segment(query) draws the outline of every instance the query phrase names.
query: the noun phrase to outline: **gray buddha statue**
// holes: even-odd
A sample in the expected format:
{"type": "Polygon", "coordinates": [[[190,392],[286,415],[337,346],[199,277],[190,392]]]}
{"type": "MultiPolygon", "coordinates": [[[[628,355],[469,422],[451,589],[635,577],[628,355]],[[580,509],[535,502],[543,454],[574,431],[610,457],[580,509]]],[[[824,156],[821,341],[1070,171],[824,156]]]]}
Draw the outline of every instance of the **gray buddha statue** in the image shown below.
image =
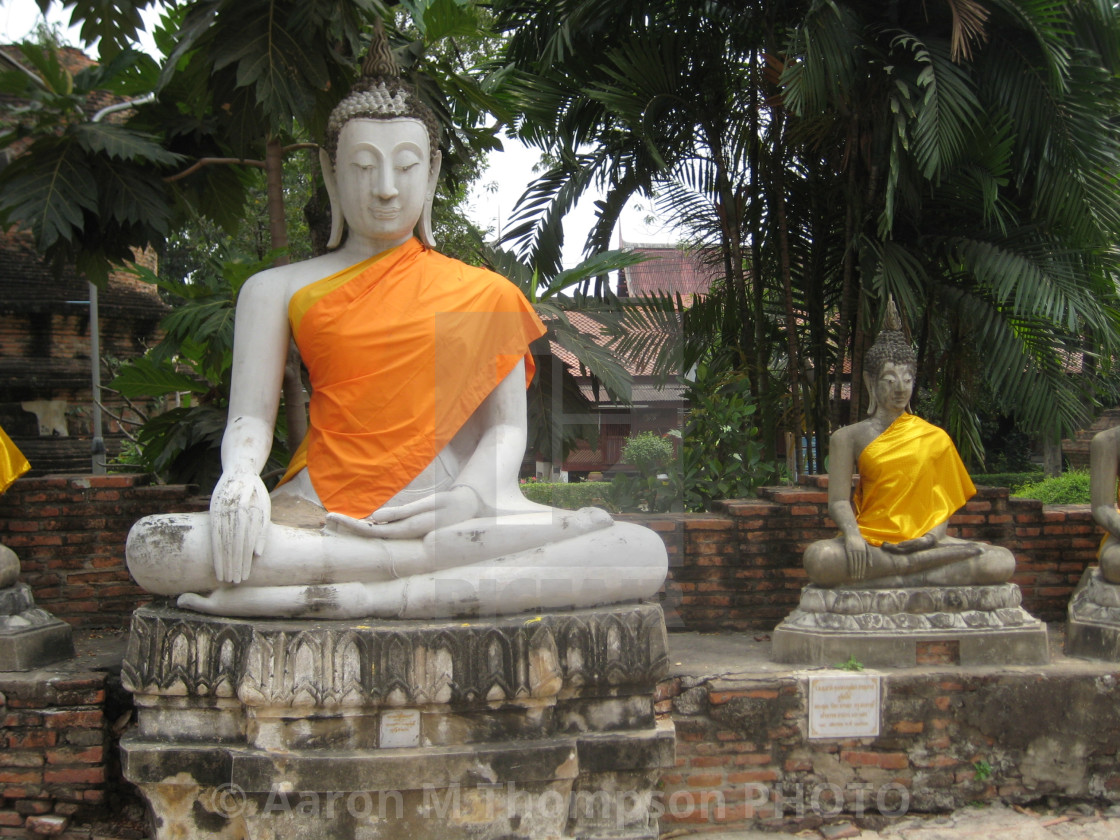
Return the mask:
{"type": "Polygon", "coordinates": [[[1120,426],[1097,433],[1093,438],[1090,447],[1090,500],[1093,519],[1106,533],[1098,551],[1099,573],[1105,582],[1120,584],[1120,513],[1117,506],[1117,480],[1120,461],[1120,426]]]}
{"type": "Polygon", "coordinates": [[[838,537],[813,543],[805,550],[804,565],[811,581],[819,586],[872,588],[995,584],[1007,582],[1016,567],[1013,554],[1005,548],[950,537],[946,534],[948,518],[975,493],[975,488],[948,434],[909,412],[916,371],[916,354],[902,332],[898,313],[891,302],[884,327],[864,358],[863,382],[870,395],[867,419],[833,432],[830,438],[828,500],[830,514],[842,532],[838,537]],[[854,473],[860,477],[853,496],[851,489],[854,473]]]}

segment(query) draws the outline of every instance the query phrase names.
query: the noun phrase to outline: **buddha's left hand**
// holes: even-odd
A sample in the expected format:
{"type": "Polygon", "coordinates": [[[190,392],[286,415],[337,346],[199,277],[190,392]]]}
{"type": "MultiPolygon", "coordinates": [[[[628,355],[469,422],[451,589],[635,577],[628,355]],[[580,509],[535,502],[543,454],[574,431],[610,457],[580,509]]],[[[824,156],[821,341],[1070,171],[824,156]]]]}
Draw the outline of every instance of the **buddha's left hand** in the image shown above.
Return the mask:
{"type": "Polygon", "coordinates": [[[888,553],[899,554],[911,554],[915,552],[932,548],[937,544],[938,540],[936,535],[932,533],[926,533],[920,537],[900,542],[896,544],[886,542],[882,543],[881,548],[888,553]]]}
{"type": "Polygon", "coordinates": [[[480,514],[480,503],[478,495],[469,487],[461,485],[403,505],[392,507],[383,507],[362,520],[336,513],[327,513],[325,529],[336,533],[347,532],[371,538],[392,539],[413,539],[422,538],[434,530],[474,518],[480,514]]]}

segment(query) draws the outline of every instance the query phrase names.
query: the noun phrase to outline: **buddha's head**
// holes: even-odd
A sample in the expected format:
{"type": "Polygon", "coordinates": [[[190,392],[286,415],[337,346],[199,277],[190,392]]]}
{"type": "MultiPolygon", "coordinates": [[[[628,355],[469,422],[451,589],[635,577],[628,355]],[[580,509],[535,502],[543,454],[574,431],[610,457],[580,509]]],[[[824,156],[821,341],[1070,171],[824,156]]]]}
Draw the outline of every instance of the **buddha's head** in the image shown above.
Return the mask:
{"type": "Polygon", "coordinates": [[[884,325],[871,348],[866,352],[863,362],[863,382],[869,393],[868,415],[874,414],[879,406],[899,399],[904,391],[905,397],[901,400],[903,409],[907,407],[913,390],[916,371],[917,358],[913,348],[901,330],[901,320],[893,301],[889,301],[884,325]]]}
{"type": "Polygon", "coordinates": [[[329,115],[325,146],[320,151],[320,160],[332,208],[332,224],[328,249],[340,245],[345,224],[349,224],[354,232],[381,241],[405,240],[414,230],[428,247],[434,246],[431,221],[432,203],[440,169],[439,126],[435,116],[411,86],[402,80],[383,29],[378,23],[359,80],[329,115]]]}

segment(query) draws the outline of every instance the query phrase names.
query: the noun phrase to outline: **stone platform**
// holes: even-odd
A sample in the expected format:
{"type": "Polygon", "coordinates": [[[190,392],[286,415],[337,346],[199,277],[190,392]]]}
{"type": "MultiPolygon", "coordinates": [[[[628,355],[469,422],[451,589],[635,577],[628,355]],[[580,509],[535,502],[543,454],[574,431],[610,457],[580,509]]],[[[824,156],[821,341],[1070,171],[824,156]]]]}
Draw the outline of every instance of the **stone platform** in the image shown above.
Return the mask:
{"type": "Polygon", "coordinates": [[[32,670],[73,656],[74,652],[71,627],[45,610],[37,607],[30,587],[22,582],[0,589],[0,672],[32,670]]]}
{"type": "Polygon", "coordinates": [[[1104,580],[1097,565],[1086,569],[1069,602],[1065,651],[1069,656],[1110,661],[1120,661],[1120,585],[1110,583],[1104,580]]]}
{"type": "Polygon", "coordinates": [[[657,838],[658,824],[650,805],[662,769],[673,764],[673,724],[656,722],[653,691],[668,669],[667,637],[660,607],[640,605],[469,621],[383,622],[248,621],[200,615],[166,606],[143,607],[135,612],[121,679],[135,697],[139,725],[121,743],[124,776],[140,788],[155,814],[155,840],[184,837],[382,840],[497,838],[533,840],[577,838],[657,838]]]}
{"type": "Polygon", "coordinates": [[[823,588],[810,584],[804,588],[799,607],[778,625],[772,635],[772,654],[777,663],[813,665],[836,665],[852,658],[869,667],[911,667],[930,654],[952,665],[1022,665],[1045,664],[1049,658],[1045,625],[1021,608],[1021,593],[1017,585],[926,587],[885,589],[823,588]]]}

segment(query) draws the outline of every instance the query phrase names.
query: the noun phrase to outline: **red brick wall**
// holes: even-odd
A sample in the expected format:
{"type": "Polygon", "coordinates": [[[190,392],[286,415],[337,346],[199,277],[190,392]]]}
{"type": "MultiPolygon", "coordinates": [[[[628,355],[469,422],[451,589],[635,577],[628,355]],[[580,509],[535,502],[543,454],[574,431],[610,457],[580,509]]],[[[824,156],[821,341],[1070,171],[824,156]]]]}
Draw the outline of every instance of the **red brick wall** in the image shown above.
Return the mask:
{"type": "Polygon", "coordinates": [[[104,715],[107,674],[90,672],[69,675],[45,682],[36,674],[0,674],[0,747],[0,836],[22,837],[43,834],[58,834],[65,829],[71,817],[100,809],[106,796],[107,760],[110,750],[110,731],[104,715]]]}
{"type": "MultiPolygon", "coordinates": [[[[832,537],[836,531],[828,516],[823,478],[801,487],[763,488],[758,499],[723,502],[716,513],[626,517],[659,531],[670,555],[670,579],[666,585],[665,602],[671,629],[769,631],[796,606],[805,579],[800,554],[811,540],[832,537]]],[[[124,562],[124,540],[132,523],[145,514],[206,509],[206,500],[193,496],[188,487],[152,485],[148,476],[69,476],[19,479],[0,499],[0,542],[16,551],[22,562],[22,580],[31,585],[40,604],[77,627],[126,627],[129,613],[147,597],[130,580],[124,562]]],[[[1013,581],[1021,586],[1026,609],[1044,621],[1064,621],[1066,603],[1085,566],[1093,561],[1100,534],[1086,506],[1046,507],[1032,500],[1009,499],[1005,488],[983,488],[951,522],[950,533],[1004,545],[1015,552],[1019,564],[1013,581]]]]}
{"type": "Polygon", "coordinates": [[[0,498],[0,542],[15,551],[21,560],[21,580],[32,587],[37,604],[76,627],[127,627],[130,614],[140,604],[152,599],[130,580],[124,560],[124,547],[128,530],[137,519],[150,513],[206,509],[206,500],[196,498],[189,487],[152,485],[149,476],[112,475],[108,476],[67,476],[18,479],[0,498]]]}
{"type": "Polygon", "coordinates": [[[687,828],[811,828],[839,814],[899,816],[903,813],[950,811],[978,801],[1025,803],[1050,796],[1120,802],[1120,710],[1115,701],[1116,665],[1070,661],[1070,665],[1017,673],[995,669],[914,670],[883,675],[879,737],[811,740],[807,738],[808,681],[804,673],[753,671],[725,677],[675,678],[658,686],[657,710],[672,717],[676,728],[676,767],[662,775],[657,805],[663,834],[673,835],[687,828]]]}
{"type": "MultiPolygon", "coordinates": [[[[770,630],[797,606],[801,589],[807,582],[800,558],[809,542],[834,536],[838,532],[827,513],[826,478],[810,477],[809,484],[796,487],[762,488],[758,499],[726,501],[712,514],[672,514],[634,518],[660,532],[670,549],[670,577],[665,590],[666,609],[677,614],[676,626],[694,630],[770,630]]],[[[1034,500],[1010,499],[1006,488],[979,487],[977,495],[949,522],[951,535],[999,544],[1015,552],[1018,567],[1012,581],[1021,587],[1025,609],[1044,621],[1064,621],[1067,601],[1085,567],[1093,562],[1102,531],[1093,523],[1088,505],[1046,507],[1034,500]]]]}

